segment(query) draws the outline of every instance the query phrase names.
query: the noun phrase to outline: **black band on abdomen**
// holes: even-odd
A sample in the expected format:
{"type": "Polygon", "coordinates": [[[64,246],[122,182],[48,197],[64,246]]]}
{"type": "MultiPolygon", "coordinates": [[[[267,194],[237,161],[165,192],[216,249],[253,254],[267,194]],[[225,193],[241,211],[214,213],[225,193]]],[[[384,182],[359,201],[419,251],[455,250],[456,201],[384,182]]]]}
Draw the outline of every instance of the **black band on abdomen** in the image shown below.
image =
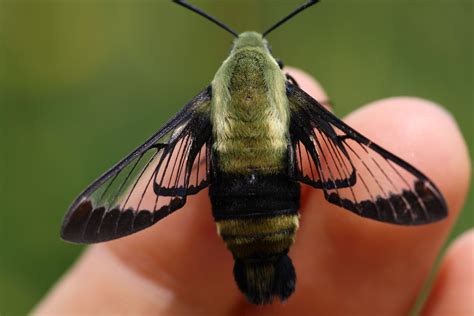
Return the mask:
{"type": "Polygon", "coordinates": [[[210,185],[209,192],[212,205],[214,220],[233,219],[255,217],[265,217],[269,216],[297,214],[299,208],[300,188],[299,183],[290,180],[286,174],[269,175],[261,174],[240,175],[220,174],[218,178],[210,185]]]}

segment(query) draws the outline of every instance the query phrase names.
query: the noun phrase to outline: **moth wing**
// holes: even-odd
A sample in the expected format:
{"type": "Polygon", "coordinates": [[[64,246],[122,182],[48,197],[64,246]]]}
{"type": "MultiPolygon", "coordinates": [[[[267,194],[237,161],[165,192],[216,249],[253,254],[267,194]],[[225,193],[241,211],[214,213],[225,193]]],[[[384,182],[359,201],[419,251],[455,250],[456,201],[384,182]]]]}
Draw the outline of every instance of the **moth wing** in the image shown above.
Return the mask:
{"type": "Polygon", "coordinates": [[[325,198],[330,202],[362,216],[385,222],[403,225],[413,225],[424,224],[440,220],[447,216],[447,208],[444,198],[436,186],[421,172],[406,162],[377,145],[341,121],[305,92],[291,83],[287,83],[287,95],[289,99],[291,116],[290,131],[292,142],[295,178],[301,182],[323,190],[325,198]]]}
{"type": "Polygon", "coordinates": [[[152,225],[184,205],[187,195],[196,193],[209,185],[211,127],[209,119],[210,111],[211,88],[209,87],[195,97],[173,118],[161,129],[134,151],[86,188],[72,204],[63,221],[61,235],[63,239],[78,243],[95,243],[119,238],[133,233],[152,225]]]}

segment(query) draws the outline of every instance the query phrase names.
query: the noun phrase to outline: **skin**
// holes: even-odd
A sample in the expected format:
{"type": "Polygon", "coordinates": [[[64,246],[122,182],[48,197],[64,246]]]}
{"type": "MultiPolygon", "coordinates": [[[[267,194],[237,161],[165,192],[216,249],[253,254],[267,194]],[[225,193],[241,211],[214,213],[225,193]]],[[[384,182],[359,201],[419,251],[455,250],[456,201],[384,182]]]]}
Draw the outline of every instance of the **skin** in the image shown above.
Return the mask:
{"type": "MultiPolygon", "coordinates": [[[[449,218],[438,223],[416,227],[406,227],[386,224],[361,218],[326,202],[320,191],[302,185],[301,225],[290,254],[298,274],[296,291],[286,303],[260,307],[249,305],[238,290],[232,276],[233,259],[216,233],[207,192],[191,197],[183,209],[150,228],[126,238],[89,247],[77,262],[32,312],[36,315],[84,315],[88,314],[139,315],[296,315],[300,314],[333,315],[406,315],[411,309],[464,203],[469,186],[470,164],[465,143],[453,118],[439,106],[429,101],[411,97],[396,97],[373,102],[357,110],[344,119],[347,123],[373,140],[416,166],[436,183],[446,198],[449,209],[449,218]]],[[[474,270],[474,229],[465,233],[448,248],[435,279],[434,286],[423,310],[422,315],[465,315],[474,313],[474,270]]],[[[307,92],[318,100],[328,99],[320,85],[311,77],[296,69],[289,69],[290,73],[307,92]]]]}

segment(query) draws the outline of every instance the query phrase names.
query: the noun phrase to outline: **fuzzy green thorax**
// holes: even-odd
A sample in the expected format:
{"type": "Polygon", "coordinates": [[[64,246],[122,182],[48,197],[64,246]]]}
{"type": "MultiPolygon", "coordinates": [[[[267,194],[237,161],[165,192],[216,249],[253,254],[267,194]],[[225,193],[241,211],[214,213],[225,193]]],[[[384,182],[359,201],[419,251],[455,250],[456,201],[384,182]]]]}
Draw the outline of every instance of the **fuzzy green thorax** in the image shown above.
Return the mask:
{"type": "Polygon", "coordinates": [[[262,38],[261,34],[254,32],[246,32],[241,34],[236,38],[230,55],[224,62],[217,72],[212,84],[213,93],[211,107],[211,118],[213,126],[214,143],[213,148],[217,154],[220,168],[223,172],[245,174],[256,172],[267,173],[275,173],[285,168],[285,158],[288,142],[289,110],[285,89],[285,76],[272,56],[268,48],[266,40],[262,38]]]}

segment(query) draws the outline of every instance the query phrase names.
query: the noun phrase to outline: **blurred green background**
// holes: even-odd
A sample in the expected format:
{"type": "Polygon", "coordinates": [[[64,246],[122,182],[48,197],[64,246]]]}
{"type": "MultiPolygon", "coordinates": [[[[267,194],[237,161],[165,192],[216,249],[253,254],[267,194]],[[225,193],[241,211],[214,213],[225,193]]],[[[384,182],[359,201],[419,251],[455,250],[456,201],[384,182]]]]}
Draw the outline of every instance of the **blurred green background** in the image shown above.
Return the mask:
{"type": "MultiPolygon", "coordinates": [[[[218,67],[229,52],[231,36],[202,18],[168,1],[160,0],[139,1],[75,0],[54,1],[0,0],[0,178],[0,315],[24,314],[38,301],[75,259],[83,248],[62,242],[58,235],[61,218],[72,200],[87,184],[149,136],[194,95],[209,83],[218,67]]],[[[302,68],[317,77],[335,103],[337,114],[343,115],[372,100],[397,95],[416,95],[443,104],[456,118],[473,154],[474,143],[473,60],[473,1],[420,0],[416,1],[358,1],[325,1],[304,13],[269,36],[274,53],[287,64],[302,68]]],[[[303,1],[216,1],[194,0],[192,2],[237,30],[263,30],[303,1]]],[[[473,189],[451,238],[474,225],[473,189]]]]}

